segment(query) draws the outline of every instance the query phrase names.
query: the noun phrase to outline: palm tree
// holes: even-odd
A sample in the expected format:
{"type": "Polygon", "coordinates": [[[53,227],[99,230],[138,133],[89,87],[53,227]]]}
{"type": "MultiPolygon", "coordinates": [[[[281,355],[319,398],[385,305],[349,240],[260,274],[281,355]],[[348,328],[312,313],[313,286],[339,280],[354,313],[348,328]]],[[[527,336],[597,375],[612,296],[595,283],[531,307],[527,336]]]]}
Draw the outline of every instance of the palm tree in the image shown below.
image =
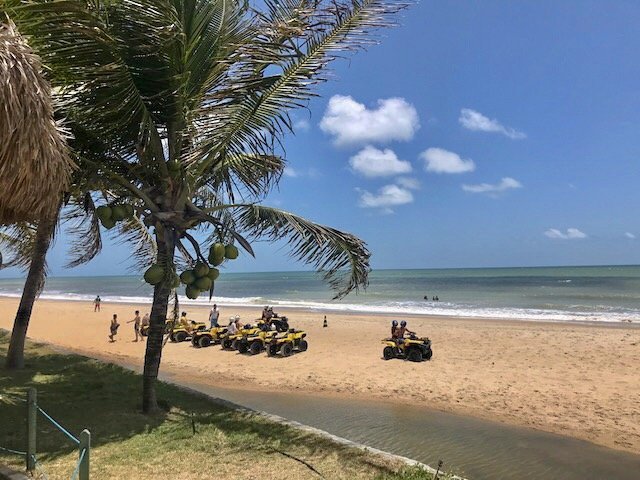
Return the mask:
{"type": "MultiPolygon", "coordinates": [[[[9,225],[19,222],[37,222],[31,265],[15,322],[6,364],[11,368],[23,367],[23,352],[27,326],[33,304],[41,284],[45,256],[54,231],[58,206],[62,199],[62,192],[67,188],[73,167],[66,140],[66,134],[54,117],[54,105],[49,84],[45,78],[40,58],[34,54],[11,20],[5,15],[4,8],[0,8],[0,225],[9,225]]],[[[0,253],[0,268],[4,262],[0,253]]]]}
{"type": "MultiPolygon", "coordinates": [[[[91,165],[110,182],[118,203],[134,206],[135,214],[152,230],[158,247],[154,268],[163,274],[155,281],[150,329],[146,347],[143,387],[143,412],[157,410],[155,385],[160,365],[164,327],[170,294],[176,286],[176,269],[196,263],[219,263],[202,252],[214,243],[237,244],[253,256],[251,242],[257,239],[287,240],[294,258],[313,264],[341,297],[367,284],[370,255],[363,241],[350,234],[319,225],[291,213],[259,204],[278,182],[285,166],[281,144],[284,135],[292,130],[289,111],[305,106],[313,94],[313,87],[325,79],[328,64],[338,56],[373,43],[372,31],[390,24],[392,17],[406,4],[391,0],[267,0],[258,8],[237,0],[71,0],[63,2],[33,1],[16,10],[19,26],[31,35],[29,39],[50,68],[75,137],[74,145],[86,164],[91,165]]],[[[114,226],[105,208],[104,225],[114,226]]]]}
{"type": "MultiPolygon", "coordinates": [[[[15,319],[4,367],[10,369],[19,369],[24,367],[24,346],[32,310],[36,300],[44,287],[46,279],[46,256],[53,241],[54,233],[58,227],[64,229],[71,240],[66,268],[74,268],[89,262],[102,250],[102,239],[93,196],[89,192],[69,194],[65,205],[60,204],[59,210],[54,217],[47,217],[34,224],[23,222],[0,228],[0,245],[6,252],[4,263],[0,264],[0,269],[14,267],[28,271],[15,319]]],[[[130,218],[120,224],[117,231],[121,238],[150,255],[156,250],[153,240],[148,237],[146,227],[140,223],[139,218],[130,218]]],[[[87,181],[91,178],[80,176],[81,171],[77,171],[72,182],[71,189],[77,192],[83,185],[87,191],[87,181]]],[[[108,192],[104,192],[103,198],[109,198],[108,192]]],[[[98,189],[98,184],[94,182],[94,188],[98,189]]],[[[84,171],[85,176],[90,172],[84,171]]]]}

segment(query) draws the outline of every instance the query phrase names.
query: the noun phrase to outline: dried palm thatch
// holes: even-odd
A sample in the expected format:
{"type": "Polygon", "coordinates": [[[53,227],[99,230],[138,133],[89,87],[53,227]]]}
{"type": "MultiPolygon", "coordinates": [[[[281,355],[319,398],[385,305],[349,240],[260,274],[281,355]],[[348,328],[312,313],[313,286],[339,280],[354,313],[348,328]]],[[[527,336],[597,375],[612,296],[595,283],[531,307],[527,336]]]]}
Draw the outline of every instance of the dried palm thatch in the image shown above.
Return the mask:
{"type": "Polygon", "coordinates": [[[60,204],[61,192],[68,187],[73,166],[64,131],[55,119],[50,85],[43,76],[43,69],[40,59],[30,48],[11,21],[0,17],[0,225],[24,221],[34,221],[53,214],[60,204]]]}

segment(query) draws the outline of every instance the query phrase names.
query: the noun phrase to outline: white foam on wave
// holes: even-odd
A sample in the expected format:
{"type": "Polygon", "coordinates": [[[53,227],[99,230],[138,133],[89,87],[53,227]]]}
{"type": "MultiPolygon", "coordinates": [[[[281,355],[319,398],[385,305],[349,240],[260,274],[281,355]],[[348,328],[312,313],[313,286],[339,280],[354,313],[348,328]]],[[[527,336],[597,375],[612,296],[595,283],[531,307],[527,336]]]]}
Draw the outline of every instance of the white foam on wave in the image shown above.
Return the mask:
{"type": "MultiPolygon", "coordinates": [[[[552,309],[476,307],[445,302],[389,302],[382,304],[339,303],[314,301],[273,299],[261,297],[220,297],[215,295],[211,301],[204,295],[195,301],[179,295],[181,305],[208,306],[214,303],[228,307],[260,307],[264,305],[292,309],[309,310],[323,312],[375,314],[388,315],[425,315],[470,318],[572,322],[578,321],[601,322],[640,322],[640,312],[601,305],[579,309],[577,305],[570,306],[575,310],[571,311],[552,309]]],[[[95,295],[67,293],[50,292],[41,294],[41,298],[52,300],[92,302],[95,295]]],[[[103,302],[135,304],[152,304],[152,296],[102,296],[103,302]]],[[[20,298],[20,293],[2,292],[1,296],[20,298]]]]}

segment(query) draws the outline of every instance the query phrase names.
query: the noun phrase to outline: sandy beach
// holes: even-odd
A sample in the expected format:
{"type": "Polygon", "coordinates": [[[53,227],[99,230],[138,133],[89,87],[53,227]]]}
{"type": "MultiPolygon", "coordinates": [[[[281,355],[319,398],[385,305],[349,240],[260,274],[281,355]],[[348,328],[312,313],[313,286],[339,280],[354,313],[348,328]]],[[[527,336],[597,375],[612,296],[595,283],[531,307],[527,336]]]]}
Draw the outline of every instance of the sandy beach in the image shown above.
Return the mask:
{"type": "MultiPolygon", "coordinates": [[[[637,369],[640,364],[640,329],[633,325],[594,325],[425,317],[406,317],[410,328],[433,339],[434,358],[430,361],[417,364],[398,360],[382,361],[380,339],[387,336],[389,320],[385,317],[328,314],[329,328],[322,328],[322,313],[281,309],[279,313],[289,316],[291,325],[308,331],[309,351],[284,359],[272,359],[263,354],[252,357],[223,351],[217,346],[204,349],[192,348],[190,343],[168,344],[163,353],[163,370],[195,382],[247,389],[276,390],[285,384],[306,393],[406,403],[475,416],[571,436],[616,449],[640,453],[640,385],[637,369]]],[[[144,354],[144,342],[133,343],[133,327],[123,322],[132,318],[135,308],[145,312],[150,306],[103,303],[102,312],[94,313],[90,303],[39,300],[36,304],[29,330],[29,338],[50,343],[96,358],[141,367],[144,354]],[[115,344],[107,340],[109,319],[116,312],[122,325],[115,344]]],[[[0,297],[0,328],[11,328],[18,300],[0,297]]],[[[222,307],[221,319],[237,314],[246,322],[259,316],[259,309],[222,307]]],[[[208,313],[203,307],[189,307],[189,318],[204,321],[208,313]]]]}

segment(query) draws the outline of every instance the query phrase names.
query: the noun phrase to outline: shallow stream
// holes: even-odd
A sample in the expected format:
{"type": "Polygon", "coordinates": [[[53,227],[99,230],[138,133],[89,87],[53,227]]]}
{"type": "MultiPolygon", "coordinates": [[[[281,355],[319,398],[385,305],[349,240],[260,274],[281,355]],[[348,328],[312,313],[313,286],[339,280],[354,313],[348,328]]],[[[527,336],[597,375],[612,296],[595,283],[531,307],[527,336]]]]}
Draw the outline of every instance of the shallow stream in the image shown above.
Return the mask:
{"type": "MultiPolygon", "coordinates": [[[[393,403],[322,397],[288,392],[285,385],[282,393],[257,392],[223,388],[200,384],[187,384],[190,388],[257,410],[268,412],[318,428],[342,437],[435,466],[441,458],[447,470],[451,469],[471,480],[495,479],[612,480],[640,480],[640,456],[601,447],[588,442],[527,428],[514,427],[499,423],[412,406],[400,406],[393,403]]],[[[168,377],[167,380],[185,384],[183,380],[168,377]]]]}

